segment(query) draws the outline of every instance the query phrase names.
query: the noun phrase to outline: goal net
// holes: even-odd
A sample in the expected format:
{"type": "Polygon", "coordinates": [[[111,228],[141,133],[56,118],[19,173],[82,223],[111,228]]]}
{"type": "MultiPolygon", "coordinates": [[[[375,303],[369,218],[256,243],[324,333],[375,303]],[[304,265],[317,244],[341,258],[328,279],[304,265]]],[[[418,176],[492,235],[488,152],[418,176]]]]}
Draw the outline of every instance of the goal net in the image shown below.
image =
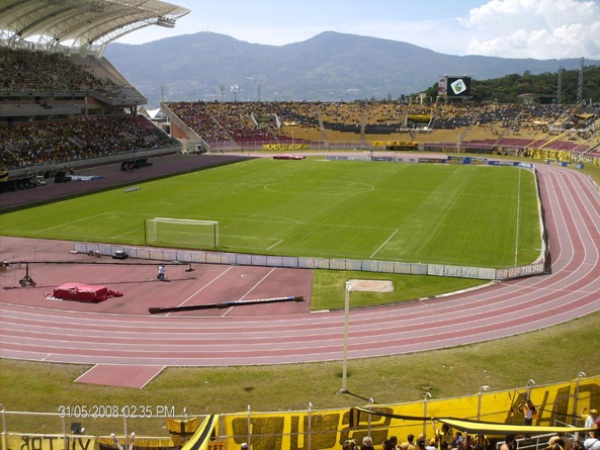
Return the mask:
{"type": "Polygon", "coordinates": [[[145,220],[145,241],[147,245],[169,247],[196,249],[216,249],[219,244],[219,221],[184,219],[155,217],[155,218],[145,220]]]}

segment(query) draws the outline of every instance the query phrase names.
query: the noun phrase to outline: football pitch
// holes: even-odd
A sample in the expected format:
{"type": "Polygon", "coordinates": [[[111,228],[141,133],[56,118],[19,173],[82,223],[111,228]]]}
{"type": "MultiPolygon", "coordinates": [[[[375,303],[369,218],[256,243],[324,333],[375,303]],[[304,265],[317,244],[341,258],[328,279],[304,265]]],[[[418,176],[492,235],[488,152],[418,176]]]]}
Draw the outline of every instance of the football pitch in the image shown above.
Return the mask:
{"type": "Polygon", "coordinates": [[[145,245],[145,220],[157,217],[219,221],[219,250],[256,254],[432,263],[494,267],[508,266],[531,263],[539,254],[541,243],[534,175],[529,171],[513,167],[503,167],[344,161],[327,161],[319,156],[299,161],[274,160],[262,158],[140,184],[137,190],[121,188],[4,214],[0,218],[1,234],[37,238],[137,245],[145,245]]]}

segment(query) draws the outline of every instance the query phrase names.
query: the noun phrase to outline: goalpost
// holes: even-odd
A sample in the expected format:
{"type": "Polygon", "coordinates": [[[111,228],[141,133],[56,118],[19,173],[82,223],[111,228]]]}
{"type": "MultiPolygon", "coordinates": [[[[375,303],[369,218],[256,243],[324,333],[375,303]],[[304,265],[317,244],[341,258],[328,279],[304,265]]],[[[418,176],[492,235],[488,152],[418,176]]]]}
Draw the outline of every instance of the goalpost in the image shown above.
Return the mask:
{"type": "Polygon", "coordinates": [[[156,217],[154,218],[145,220],[145,242],[147,245],[197,249],[217,249],[219,242],[219,221],[185,219],[156,217]]]}

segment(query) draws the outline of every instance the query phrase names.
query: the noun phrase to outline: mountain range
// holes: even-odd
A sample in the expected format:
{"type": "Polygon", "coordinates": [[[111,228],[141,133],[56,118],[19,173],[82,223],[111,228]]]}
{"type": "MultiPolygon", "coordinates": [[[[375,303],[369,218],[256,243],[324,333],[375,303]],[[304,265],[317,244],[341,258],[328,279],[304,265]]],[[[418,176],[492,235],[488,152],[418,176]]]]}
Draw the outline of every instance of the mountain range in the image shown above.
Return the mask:
{"type": "MultiPolygon", "coordinates": [[[[512,74],[557,72],[561,68],[574,71],[580,67],[581,59],[540,60],[534,59],[515,59],[481,56],[459,56],[443,54],[404,42],[327,31],[301,42],[278,46],[247,43],[223,34],[204,32],[168,38],[142,44],[111,43],[103,54],[129,81],[147,97],[150,107],[157,107],[160,101],[343,101],[398,98],[423,91],[436,83],[441,75],[471,76],[475,80],[484,80],[512,74]]],[[[600,61],[585,60],[585,65],[600,65],[600,61]]]]}

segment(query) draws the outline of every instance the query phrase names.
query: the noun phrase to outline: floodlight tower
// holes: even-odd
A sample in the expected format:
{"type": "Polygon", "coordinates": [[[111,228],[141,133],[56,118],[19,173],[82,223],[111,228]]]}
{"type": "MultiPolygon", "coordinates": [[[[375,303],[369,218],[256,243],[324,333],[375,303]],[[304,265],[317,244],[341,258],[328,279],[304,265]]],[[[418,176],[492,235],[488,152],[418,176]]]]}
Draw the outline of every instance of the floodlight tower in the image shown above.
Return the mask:
{"type": "Polygon", "coordinates": [[[239,86],[235,85],[230,87],[230,91],[234,94],[234,102],[237,102],[237,95],[240,90],[239,86]]]}
{"type": "Polygon", "coordinates": [[[579,78],[578,82],[577,99],[577,104],[581,104],[583,100],[583,75],[584,63],[584,59],[583,56],[580,60],[579,78]]]}
{"type": "Polygon", "coordinates": [[[559,106],[562,102],[562,78],[563,70],[562,66],[559,66],[558,72],[557,83],[556,102],[559,106]]]}

